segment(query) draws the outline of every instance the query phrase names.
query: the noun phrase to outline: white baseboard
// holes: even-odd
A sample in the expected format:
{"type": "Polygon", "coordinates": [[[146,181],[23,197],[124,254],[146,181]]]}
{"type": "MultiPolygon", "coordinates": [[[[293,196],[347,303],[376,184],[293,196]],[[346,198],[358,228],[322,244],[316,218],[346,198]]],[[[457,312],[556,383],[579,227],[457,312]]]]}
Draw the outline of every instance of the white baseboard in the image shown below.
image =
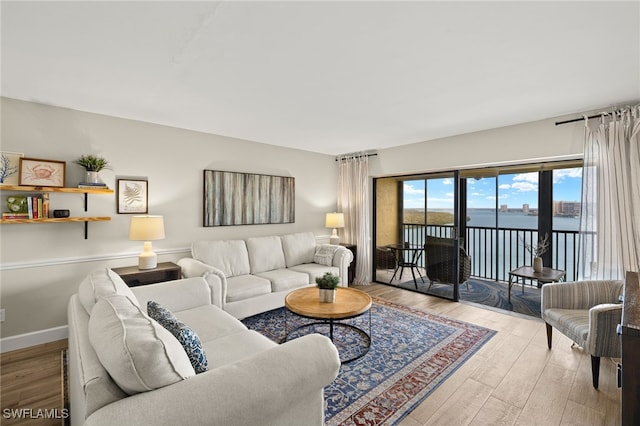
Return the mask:
{"type": "Polygon", "coordinates": [[[8,337],[0,339],[0,353],[8,352],[29,347],[56,341],[66,339],[68,338],[68,325],[52,328],[8,337]]]}

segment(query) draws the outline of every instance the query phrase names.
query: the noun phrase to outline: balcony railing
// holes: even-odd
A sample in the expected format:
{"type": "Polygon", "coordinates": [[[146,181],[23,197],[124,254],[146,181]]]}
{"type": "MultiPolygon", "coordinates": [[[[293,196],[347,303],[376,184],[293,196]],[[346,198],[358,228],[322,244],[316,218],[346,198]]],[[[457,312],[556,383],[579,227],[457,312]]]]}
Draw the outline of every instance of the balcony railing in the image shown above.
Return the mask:
{"type": "MultiPolygon", "coordinates": [[[[537,229],[507,228],[499,228],[467,226],[465,239],[462,243],[472,260],[472,270],[471,275],[475,277],[500,281],[507,281],[509,272],[517,267],[532,264],[531,255],[525,248],[525,242],[530,245],[535,244],[539,239],[537,229]]],[[[578,262],[577,252],[578,248],[578,231],[553,231],[551,236],[550,247],[552,254],[552,264],[547,266],[566,271],[566,280],[573,281],[577,280],[578,262]]],[[[403,224],[404,242],[409,242],[415,244],[424,244],[425,235],[451,238],[453,226],[431,225],[403,224]]],[[[420,260],[424,264],[424,257],[420,260]]]]}

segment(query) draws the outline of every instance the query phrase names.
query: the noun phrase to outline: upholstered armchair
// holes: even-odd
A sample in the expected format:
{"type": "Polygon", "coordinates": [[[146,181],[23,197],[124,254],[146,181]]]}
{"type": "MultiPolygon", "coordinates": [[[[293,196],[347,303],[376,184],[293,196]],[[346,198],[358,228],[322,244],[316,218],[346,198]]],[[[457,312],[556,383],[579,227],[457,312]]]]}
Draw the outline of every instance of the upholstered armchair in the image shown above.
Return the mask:
{"type": "Polygon", "coordinates": [[[591,357],[593,387],[598,388],[600,357],[620,357],[621,352],[620,339],[616,332],[616,327],[621,322],[622,307],[619,298],[623,291],[623,280],[597,280],[543,284],[541,294],[541,315],[546,324],[548,348],[552,348],[552,328],[555,328],[585,350],[591,357]]]}
{"type": "MultiPolygon", "coordinates": [[[[455,271],[453,270],[455,253],[454,248],[454,239],[429,236],[427,237],[425,247],[425,260],[426,274],[431,282],[429,288],[434,282],[447,283],[454,283],[455,271]]],[[[471,258],[461,246],[459,249],[460,259],[459,284],[467,282],[467,289],[469,289],[468,279],[471,273],[471,258]]]]}

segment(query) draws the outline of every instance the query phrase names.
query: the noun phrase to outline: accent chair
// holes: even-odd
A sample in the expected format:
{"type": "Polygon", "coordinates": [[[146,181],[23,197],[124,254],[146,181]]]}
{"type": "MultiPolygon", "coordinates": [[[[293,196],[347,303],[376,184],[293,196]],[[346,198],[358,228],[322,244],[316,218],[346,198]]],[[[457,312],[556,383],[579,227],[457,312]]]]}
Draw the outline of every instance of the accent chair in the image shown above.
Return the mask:
{"type": "Polygon", "coordinates": [[[621,354],[620,336],[617,335],[616,328],[621,321],[622,307],[620,300],[623,290],[623,280],[594,280],[543,284],[541,294],[541,316],[546,325],[548,349],[552,348],[552,329],[555,328],[585,350],[591,357],[593,387],[598,389],[600,362],[600,357],[612,357],[619,358],[621,354]]]}

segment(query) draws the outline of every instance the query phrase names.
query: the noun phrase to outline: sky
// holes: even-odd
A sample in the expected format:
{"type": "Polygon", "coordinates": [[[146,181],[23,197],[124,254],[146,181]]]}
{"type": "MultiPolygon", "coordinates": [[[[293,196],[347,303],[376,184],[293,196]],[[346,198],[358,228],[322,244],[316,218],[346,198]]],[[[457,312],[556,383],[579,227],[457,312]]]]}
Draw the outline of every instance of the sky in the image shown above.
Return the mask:
{"type": "MultiPolygon", "coordinates": [[[[498,176],[498,206],[505,204],[510,208],[521,208],[523,204],[529,204],[530,208],[538,208],[538,173],[525,173],[502,175],[498,176]]],[[[579,202],[581,197],[581,167],[572,169],[560,169],[554,170],[554,201],[562,201],[579,202]]],[[[490,177],[478,180],[474,179],[467,179],[467,208],[495,208],[496,196],[496,178],[490,177]]],[[[428,180],[428,209],[449,209],[453,207],[453,178],[441,178],[428,180]]],[[[404,181],[404,208],[424,208],[424,180],[404,181]]]]}

